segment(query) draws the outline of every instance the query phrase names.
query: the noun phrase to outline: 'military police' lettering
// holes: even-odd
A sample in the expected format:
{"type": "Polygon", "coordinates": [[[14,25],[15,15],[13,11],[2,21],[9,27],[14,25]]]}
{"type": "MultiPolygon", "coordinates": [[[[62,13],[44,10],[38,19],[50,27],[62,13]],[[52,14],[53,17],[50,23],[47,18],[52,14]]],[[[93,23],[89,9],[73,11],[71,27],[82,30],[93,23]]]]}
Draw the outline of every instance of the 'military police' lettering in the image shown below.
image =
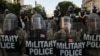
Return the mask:
{"type": "Polygon", "coordinates": [[[95,41],[100,41],[100,35],[94,35],[84,34],[83,40],[84,38],[84,40],[95,41]]]}
{"type": "Polygon", "coordinates": [[[86,43],[86,47],[91,46],[89,47],[96,48],[100,48],[100,43],[99,42],[95,42],[87,41],[86,43]]]}
{"type": "Polygon", "coordinates": [[[0,48],[1,48],[14,49],[15,47],[15,42],[19,41],[18,40],[18,36],[16,35],[0,35],[0,48]]]}
{"type": "Polygon", "coordinates": [[[82,56],[82,50],[85,46],[85,42],[79,42],[71,43],[61,42],[57,42],[57,46],[56,46],[58,50],[59,48],[59,55],[62,56],[82,56]]]}
{"type": "Polygon", "coordinates": [[[30,41],[26,41],[26,47],[32,47],[36,48],[45,47],[43,48],[47,47],[51,47],[56,45],[56,40],[52,40],[54,41],[32,41],[34,42],[30,41]]]}
{"type": "Polygon", "coordinates": [[[60,56],[82,56],[82,49],[78,49],[76,50],[60,50],[60,56]]]}
{"type": "Polygon", "coordinates": [[[85,44],[85,42],[73,43],[67,43],[57,42],[57,48],[66,49],[75,49],[84,48],[85,44]]]}
{"type": "Polygon", "coordinates": [[[28,48],[29,54],[30,55],[34,55],[41,56],[39,55],[46,56],[51,55],[52,56],[54,51],[53,52],[53,48],[56,44],[56,40],[51,40],[53,41],[26,41],[26,48],[28,48]]]}
{"type": "Polygon", "coordinates": [[[96,48],[100,48],[100,35],[94,35],[84,34],[83,39],[84,40],[86,41],[86,47],[96,48]]]}
{"type": "Polygon", "coordinates": [[[0,41],[6,41],[13,42],[17,42],[18,38],[18,36],[16,35],[9,35],[11,36],[5,35],[0,35],[0,41]]]}
{"type": "Polygon", "coordinates": [[[15,48],[15,43],[11,43],[7,42],[8,43],[4,42],[5,43],[0,42],[0,48],[2,48],[13,49],[15,48]]]}
{"type": "Polygon", "coordinates": [[[49,48],[37,49],[30,48],[29,50],[30,52],[29,51],[30,55],[34,54],[32,55],[50,55],[51,54],[52,56],[53,52],[53,48],[49,48]],[[42,50],[42,51],[41,52],[41,50],[42,50]]]}

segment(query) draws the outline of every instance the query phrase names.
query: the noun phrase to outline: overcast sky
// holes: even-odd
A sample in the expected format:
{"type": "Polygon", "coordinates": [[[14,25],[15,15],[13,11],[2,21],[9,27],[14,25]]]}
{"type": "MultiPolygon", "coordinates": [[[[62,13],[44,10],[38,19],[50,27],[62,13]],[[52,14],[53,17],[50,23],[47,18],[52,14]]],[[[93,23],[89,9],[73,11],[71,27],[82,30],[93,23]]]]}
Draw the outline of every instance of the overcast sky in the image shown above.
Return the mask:
{"type": "MultiPolygon", "coordinates": [[[[36,0],[38,4],[40,4],[45,7],[46,12],[52,14],[55,9],[55,8],[59,2],[63,1],[67,1],[65,0],[36,0]]],[[[30,4],[34,7],[35,5],[35,0],[25,0],[24,3],[25,5],[30,4]]],[[[67,0],[73,2],[75,4],[79,7],[81,7],[82,1],[83,0],[67,0]]]]}

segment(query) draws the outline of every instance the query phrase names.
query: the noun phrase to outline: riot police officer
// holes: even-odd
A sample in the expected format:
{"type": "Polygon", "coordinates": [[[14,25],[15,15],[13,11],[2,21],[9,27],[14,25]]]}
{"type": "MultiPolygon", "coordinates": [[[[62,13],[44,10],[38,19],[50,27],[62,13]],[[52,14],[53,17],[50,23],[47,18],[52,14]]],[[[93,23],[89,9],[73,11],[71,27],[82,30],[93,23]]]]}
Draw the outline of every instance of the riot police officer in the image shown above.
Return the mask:
{"type": "Polygon", "coordinates": [[[75,42],[80,41],[80,37],[79,39],[80,35],[77,31],[76,33],[76,30],[72,30],[72,25],[73,27],[71,19],[69,16],[66,16],[62,18],[61,21],[61,28],[63,28],[54,34],[54,38],[57,40],[71,42],[75,42]]]}
{"type": "Polygon", "coordinates": [[[59,17],[61,13],[60,12],[60,7],[58,6],[57,6],[55,11],[54,9],[54,17],[59,17]]]}
{"type": "Polygon", "coordinates": [[[60,7],[58,6],[57,6],[55,11],[54,9],[54,21],[56,25],[57,28],[55,29],[56,31],[60,30],[60,24],[61,16],[60,7]]]}
{"type": "Polygon", "coordinates": [[[69,15],[72,19],[73,22],[76,22],[77,20],[75,12],[74,14],[74,10],[73,6],[70,5],[68,8],[68,11],[70,15],[69,15]]]}
{"type": "Polygon", "coordinates": [[[84,24],[86,24],[86,18],[87,14],[86,7],[82,7],[81,12],[79,12],[79,21],[80,21],[84,24]]]}
{"type": "Polygon", "coordinates": [[[42,16],[39,14],[34,14],[31,18],[31,25],[32,27],[30,32],[30,36],[35,40],[45,40],[46,38],[46,25],[44,21],[42,16]]]}
{"type": "Polygon", "coordinates": [[[45,8],[43,6],[41,13],[42,17],[45,19],[46,19],[46,15],[45,8]]]}
{"type": "MultiPolygon", "coordinates": [[[[85,33],[83,34],[94,35],[100,34],[100,19],[98,15],[94,13],[93,13],[89,15],[88,16],[86,20],[87,28],[86,27],[87,31],[82,31],[85,33]]],[[[85,56],[100,56],[100,49],[96,48],[92,48],[90,47],[86,49],[85,52],[85,56]]],[[[91,38],[92,38],[92,37],[91,36],[91,38]]],[[[95,36],[95,38],[96,38],[96,37],[95,36]]],[[[85,41],[86,41],[86,40],[85,39],[85,41]]]]}
{"type": "MultiPolygon", "coordinates": [[[[24,50],[25,46],[25,42],[26,36],[27,35],[25,31],[21,28],[18,27],[18,20],[16,15],[12,13],[10,13],[6,15],[4,20],[3,27],[3,31],[5,35],[10,35],[8,36],[13,35],[18,35],[18,41],[15,42],[15,48],[13,49],[6,49],[7,55],[8,56],[22,56],[24,53],[25,48],[24,50]]],[[[9,36],[9,38],[10,38],[10,37],[9,36]]]]}
{"type": "Polygon", "coordinates": [[[94,4],[92,11],[92,13],[97,13],[97,9],[95,5],[94,4]]]}
{"type": "Polygon", "coordinates": [[[68,12],[70,13],[70,17],[74,12],[73,8],[74,10],[73,6],[70,5],[68,8],[68,12]]]}

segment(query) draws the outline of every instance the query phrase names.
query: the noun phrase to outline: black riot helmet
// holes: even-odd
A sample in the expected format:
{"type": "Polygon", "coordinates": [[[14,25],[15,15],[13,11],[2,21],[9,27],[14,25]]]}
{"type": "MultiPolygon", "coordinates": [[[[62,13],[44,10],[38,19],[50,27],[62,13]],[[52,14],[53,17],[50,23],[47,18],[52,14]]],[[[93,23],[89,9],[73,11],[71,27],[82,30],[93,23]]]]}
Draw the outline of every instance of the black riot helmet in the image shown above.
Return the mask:
{"type": "Polygon", "coordinates": [[[4,14],[8,14],[9,12],[8,8],[7,10],[6,8],[4,11],[4,14]]]}

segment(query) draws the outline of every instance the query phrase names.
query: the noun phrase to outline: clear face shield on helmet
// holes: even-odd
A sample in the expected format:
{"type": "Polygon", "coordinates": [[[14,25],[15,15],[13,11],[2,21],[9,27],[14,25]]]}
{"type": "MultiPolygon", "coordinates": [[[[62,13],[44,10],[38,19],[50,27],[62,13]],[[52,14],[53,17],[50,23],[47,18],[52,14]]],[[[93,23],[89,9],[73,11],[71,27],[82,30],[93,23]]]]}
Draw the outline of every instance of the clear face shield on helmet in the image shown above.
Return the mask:
{"type": "Polygon", "coordinates": [[[9,31],[13,30],[18,27],[18,23],[17,16],[15,14],[9,13],[11,14],[6,15],[5,20],[4,18],[3,30],[4,31],[9,31]]]}
{"type": "Polygon", "coordinates": [[[33,24],[32,22],[33,27],[31,28],[36,29],[43,29],[44,25],[43,27],[43,19],[41,15],[37,14],[35,15],[33,15],[32,20],[33,24]]]}
{"type": "Polygon", "coordinates": [[[62,20],[62,25],[61,23],[62,27],[63,28],[69,32],[69,34],[72,26],[71,23],[71,18],[69,17],[64,17],[62,20]]]}
{"type": "Polygon", "coordinates": [[[95,30],[100,30],[100,19],[98,15],[93,13],[94,14],[90,14],[87,19],[87,21],[86,19],[88,29],[92,31],[92,30],[97,31],[95,30]]]}

